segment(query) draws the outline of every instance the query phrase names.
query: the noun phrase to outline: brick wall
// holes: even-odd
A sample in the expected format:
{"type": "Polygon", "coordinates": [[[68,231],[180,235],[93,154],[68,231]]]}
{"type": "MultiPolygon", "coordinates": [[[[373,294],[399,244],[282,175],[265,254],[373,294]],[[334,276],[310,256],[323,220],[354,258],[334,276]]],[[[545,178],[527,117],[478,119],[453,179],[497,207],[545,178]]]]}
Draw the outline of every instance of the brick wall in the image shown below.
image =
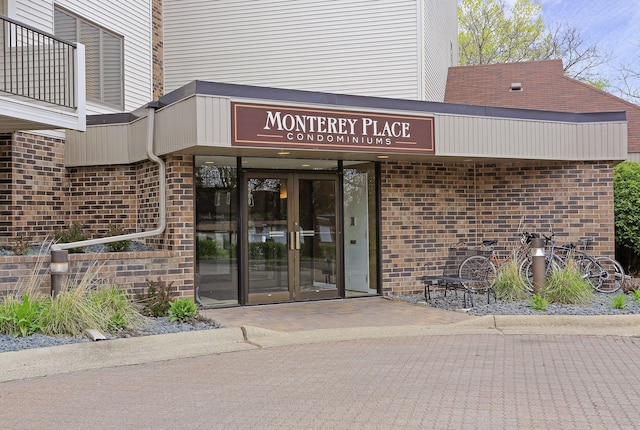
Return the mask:
{"type": "Polygon", "coordinates": [[[525,230],[548,234],[551,230],[555,232],[559,243],[573,241],[586,235],[598,238],[593,250],[599,254],[612,255],[614,247],[613,183],[610,163],[514,163],[476,165],[429,163],[387,163],[382,166],[382,212],[381,225],[383,293],[402,294],[420,292],[419,277],[427,273],[442,273],[447,258],[449,246],[459,242],[476,243],[484,239],[498,239],[498,252],[505,257],[517,244],[517,232],[525,230]]]}
{"type": "Polygon", "coordinates": [[[67,174],[69,185],[69,217],[66,221],[68,225],[74,223],[82,225],[86,234],[93,238],[108,235],[110,225],[116,225],[121,228],[127,233],[137,232],[137,219],[139,194],[137,186],[137,173],[136,166],[120,166],[105,166],[74,168],[68,169],[67,174]]]}
{"type": "Polygon", "coordinates": [[[178,295],[193,297],[194,292],[195,264],[195,235],[194,224],[195,200],[194,195],[193,156],[172,155],[166,158],[167,178],[167,229],[164,235],[167,245],[166,249],[172,251],[176,260],[174,265],[168,270],[171,275],[179,275],[180,281],[174,284],[178,295]]]}
{"type": "MultiPolygon", "coordinates": [[[[113,284],[130,289],[133,295],[146,292],[147,281],[159,281],[166,285],[171,284],[171,290],[175,296],[193,297],[193,285],[190,291],[183,280],[192,276],[188,270],[176,270],[176,268],[185,265],[185,258],[166,251],[154,251],[150,252],[135,252],[91,254],[69,254],[70,277],[71,282],[78,282],[89,273],[85,280],[94,280],[106,284],[113,284]]],[[[0,297],[30,285],[38,287],[38,291],[44,294],[49,294],[51,290],[49,266],[49,260],[48,256],[12,256],[0,258],[0,297]]]]}
{"type": "Polygon", "coordinates": [[[62,227],[67,217],[65,202],[67,189],[65,181],[64,158],[64,142],[59,139],[34,135],[23,132],[17,132],[10,136],[4,136],[0,141],[0,210],[3,215],[0,238],[0,246],[15,246],[18,237],[22,236],[32,242],[37,242],[51,236],[53,231],[62,227]]]}
{"type": "MultiPolygon", "coordinates": [[[[119,223],[130,233],[154,230],[158,227],[159,205],[158,166],[150,161],[131,166],[86,167],[71,169],[69,177],[74,178],[71,193],[74,199],[71,205],[74,218],[87,227],[92,237],[102,237],[111,223],[119,223]],[[100,212],[100,207],[107,208],[100,212]]],[[[168,280],[172,281],[175,295],[193,297],[194,283],[194,257],[193,252],[194,236],[193,223],[194,211],[193,178],[193,156],[169,156],[165,159],[166,175],[166,229],[163,235],[150,237],[140,240],[158,250],[169,251],[168,260],[160,260],[159,264],[166,266],[157,272],[162,275],[162,281],[168,280]]],[[[135,275],[129,283],[141,284],[146,280],[139,277],[156,275],[150,272],[149,264],[154,265],[158,257],[151,258],[151,262],[141,263],[135,262],[142,257],[134,255],[132,263],[126,263],[132,267],[137,267],[135,275]]],[[[134,269],[121,269],[116,263],[118,271],[125,274],[134,269]]],[[[118,283],[127,278],[123,276],[115,278],[118,283]]],[[[84,258],[90,260],[97,257],[90,255],[84,258]]],[[[119,253],[110,258],[121,258],[119,253]]],[[[83,258],[73,255],[74,259],[83,258]]]]}
{"type": "Polygon", "coordinates": [[[12,229],[12,215],[11,211],[12,201],[12,163],[13,165],[11,154],[12,134],[0,135],[0,239],[1,243],[11,242],[12,229]]]}
{"type": "Polygon", "coordinates": [[[152,55],[153,67],[152,71],[153,75],[153,97],[155,101],[164,95],[163,74],[163,27],[162,4],[162,0],[153,0],[152,5],[152,55]]]}
{"type": "MultiPolygon", "coordinates": [[[[109,226],[116,224],[127,233],[155,230],[158,226],[159,185],[158,166],[150,161],[129,165],[84,167],[65,169],[63,163],[64,141],[23,133],[17,133],[13,136],[0,137],[0,211],[3,215],[0,224],[0,247],[14,247],[20,235],[24,235],[31,244],[53,238],[54,233],[75,223],[80,224],[88,238],[103,237],[109,233],[109,226]]],[[[104,260],[105,279],[118,283],[142,286],[150,276],[167,283],[173,281],[174,295],[193,297],[194,290],[193,221],[194,206],[192,156],[169,156],[166,161],[167,173],[167,228],[164,235],[143,240],[158,250],[150,253],[80,254],[70,256],[72,271],[82,271],[94,261],[104,260]]],[[[32,273],[38,258],[27,256],[0,257],[0,294],[15,289],[17,280],[32,273]]],[[[49,274],[40,276],[44,291],[49,289],[49,274]]]]}
{"type": "MultiPolygon", "coordinates": [[[[138,211],[137,218],[137,223],[139,231],[147,231],[156,229],[158,227],[159,205],[158,167],[156,163],[148,161],[138,165],[136,170],[137,198],[138,211]]],[[[149,244],[159,249],[164,249],[164,241],[162,237],[151,237],[146,240],[149,244]]]]}

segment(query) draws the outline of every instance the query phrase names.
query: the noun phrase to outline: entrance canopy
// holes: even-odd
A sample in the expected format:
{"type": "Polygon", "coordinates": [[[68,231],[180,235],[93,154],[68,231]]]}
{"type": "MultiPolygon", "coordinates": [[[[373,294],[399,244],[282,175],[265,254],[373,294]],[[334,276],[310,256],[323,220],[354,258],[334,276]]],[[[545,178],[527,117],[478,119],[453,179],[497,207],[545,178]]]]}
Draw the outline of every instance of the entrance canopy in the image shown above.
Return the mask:
{"type": "MultiPolygon", "coordinates": [[[[155,151],[158,155],[174,153],[184,154],[336,159],[377,161],[381,159],[427,161],[456,159],[503,160],[525,159],[529,160],[614,161],[627,159],[627,125],[625,112],[585,113],[566,113],[344,95],[195,81],[159,99],[154,129],[155,151]]],[[[86,133],[68,131],[65,157],[67,166],[82,166],[132,163],[147,159],[145,146],[147,130],[146,108],[129,114],[99,115],[89,117],[86,133]]]]}

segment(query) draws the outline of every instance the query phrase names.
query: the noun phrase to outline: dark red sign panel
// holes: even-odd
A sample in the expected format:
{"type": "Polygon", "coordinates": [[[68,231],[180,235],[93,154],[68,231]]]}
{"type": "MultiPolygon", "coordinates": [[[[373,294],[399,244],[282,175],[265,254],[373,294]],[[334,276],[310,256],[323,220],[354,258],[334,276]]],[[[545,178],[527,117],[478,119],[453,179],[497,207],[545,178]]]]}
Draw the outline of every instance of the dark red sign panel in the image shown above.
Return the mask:
{"type": "Polygon", "coordinates": [[[432,117],[425,117],[402,115],[392,115],[351,111],[343,111],[324,109],[311,109],[240,103],[232,103],[232,146],[248,146],[287,147],[309,149],[325,149],[374,152],[385,151],[407,153],[434,153],[434,121],[432,117]]]}

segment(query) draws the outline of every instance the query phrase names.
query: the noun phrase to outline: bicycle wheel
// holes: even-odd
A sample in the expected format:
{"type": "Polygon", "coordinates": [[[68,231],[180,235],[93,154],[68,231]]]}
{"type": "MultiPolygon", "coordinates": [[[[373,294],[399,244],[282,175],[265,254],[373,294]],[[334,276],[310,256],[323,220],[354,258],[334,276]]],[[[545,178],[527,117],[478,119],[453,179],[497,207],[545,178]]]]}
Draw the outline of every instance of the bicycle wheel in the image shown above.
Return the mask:
{"type": "Polygon", "coordinates": [[[458,272],[460,278],[474,280],[487,281],[488,285],[491,286],[495,280],[497,273],[496,268],[489,258],[477,255],[475,256],[471,256],[467,258],[460,264],[458,272]]]}
{"type": "Polygon", "coordinates": [[[591,264],[598,267],[592,270],[598,270],[602,281],[596,290],[605,293],[612,293],[621,289],[623,285],[625,278],[624,270],[620,263],[613,259],[608,257],[604,257],[595,257],[595,261],[591,264]]]}
{"type": "Polygon", "coordinates": [[[581,277],[589,282],[593,289],[599,291],[602,286],[604,278],[603,273],[603,268],[596,262],[594,258],[582,253],[574,255],[572,260],[575,264],[581,277]]]}
{"type": "Polygon", "coordinates": [[[521,278],[524,282],[525,287],[528,292],[533,292],[533,285],[532,278],[529,278],[528,273],[530,269],[529,267],[531,264],[531,258],[525,259],[520,263],[519,268],[519,274],[521,278]]]}

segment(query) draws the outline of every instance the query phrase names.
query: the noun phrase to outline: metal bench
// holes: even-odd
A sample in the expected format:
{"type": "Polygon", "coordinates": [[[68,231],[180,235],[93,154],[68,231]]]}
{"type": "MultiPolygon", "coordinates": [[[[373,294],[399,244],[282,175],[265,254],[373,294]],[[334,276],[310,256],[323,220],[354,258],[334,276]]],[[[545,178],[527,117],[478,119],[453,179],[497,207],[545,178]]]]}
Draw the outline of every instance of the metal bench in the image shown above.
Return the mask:
{"type": "MultiPolygon", "coordinates": [[[[461,243],[450,246],[448,256],[445,262],[442,274],[436,275],[424,275],[422,278],[424,289],[425,298],[429,303],[431,300],[431,289],[438,286],[443,288],[445,298],[448,290],[453,290],[456,294],[459,289],[463,290],[463,304],[466,309],[467,305],[467,296],[471,307],[473,307],[473,294],[484,292],[487,296],[487,303],[490,303],[491,295],[496,302],[496,295],[489,282],[485,280],[469,279],[459,277],[458,270],[460,263],[466,259],[469,255],[485,255],[482,251],[475,248],[470,248],[461,243]]],[[[425,270],[428,270],[429,262],[425,266],[425,270]]]]}
{"type": "Polygon", "coordinates": [[[473,308],[473,293],[484,292],[487,294],[487,303],[490,303],[491,294],[496,302],[496,295],[490,284],[485,280],[475,280],[456,277],[443,275],[424,275],[422,279],[424,287],[425,300],[431,302],[431,288],[435,286],[443,287],[445,298],[448,290],[453,290],[457,295],[457,290],[463,289],[463,304],[466,309],[468,296],[470,305],[473,308]]]}

